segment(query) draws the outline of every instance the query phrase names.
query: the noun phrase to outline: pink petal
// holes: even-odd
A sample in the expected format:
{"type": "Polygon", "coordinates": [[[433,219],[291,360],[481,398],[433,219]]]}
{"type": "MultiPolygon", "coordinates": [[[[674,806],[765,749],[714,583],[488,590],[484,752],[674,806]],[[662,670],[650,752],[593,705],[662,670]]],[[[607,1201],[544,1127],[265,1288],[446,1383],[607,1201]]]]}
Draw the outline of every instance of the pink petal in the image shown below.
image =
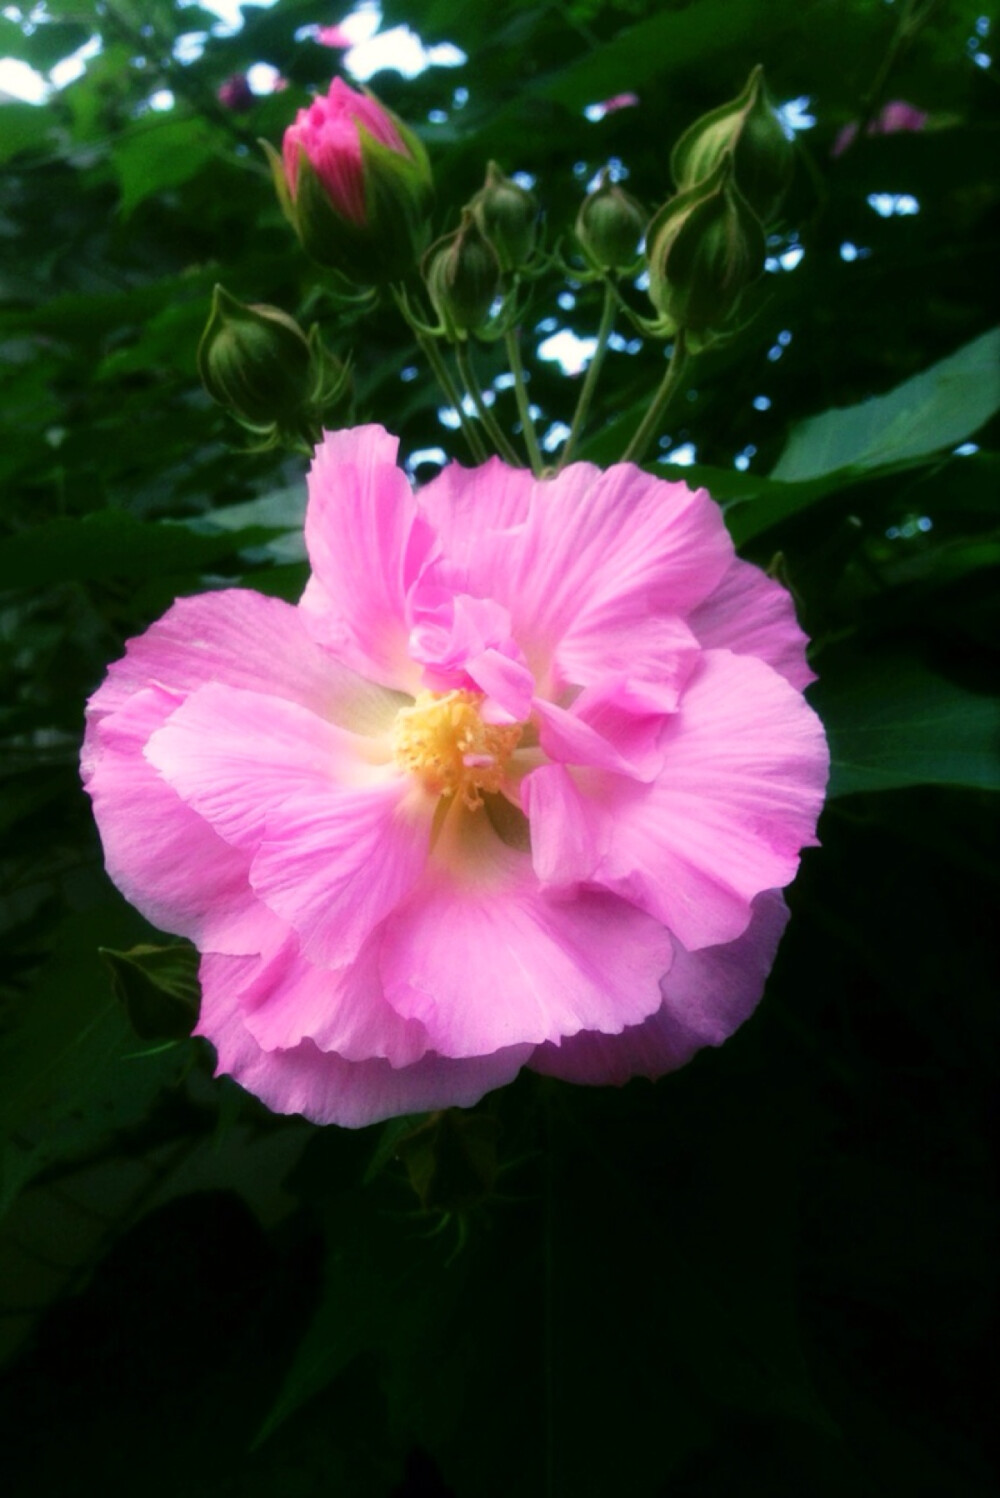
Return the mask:
{"type": "Polygon", "coordinates": [[[623,755],[614,743],[576,713],[540,699],[536,699],[533,708],[538,727],[540,744],[548,757],[557,763],[594,766],[629,775],[635,773],[631,761],[623,755]]]}
{"type": "Polygon", "coordinates": [[[649,1015],[659,1004],[659,980],[671,961],[671,943],[665,931],[646,914],[604,892],[582,892],[569,902],[540,892],[528,859],[501,843],[485,818],[466,817],[456,837],[446,824],[424,878],[407,902],[385,922],[381,965],[386,997],[402,1016],[422,1021],[433,1049],[450,1056],[474,1056],[524,1041],[539,1043],[588,1028],[615,1033],[649,1015]],[[451,834],[455,846],[444,847],[451,834]]]}
{"type": "MultiPolygon", "coordinates": [[[[484,531],[503,535],[524,524],[528,517],[536,482],[528,470],[508,467],[496,456],[477,468],[469,469],[455,462],[449,464],[417,493],[417,506],[440,540],[443,553],[460,568],[468,570],[473,553],[478,553],[484,531]]],[[[500,597],[492,592],[475,589],[480,596],[500,597]]]]}
{"type": "Polygon", "coordinates": [[[392,768],[373,767],[359,757],[358,748],[371,742],[350,736],[296,705],[211,684],[196,691],[152,738],[146,756],[183,800],[229,842],[253,852],[248,881],[265,905],[298,933],[305,958],[325,966],[341,966],[353,960],[372,930],[412,888],[425,864],[434,802],[392,768]]]}
{"type": "Polygon", "coordinates": [[[429,690],[444,691],[459,688],[476,688],[490,696],[510,723],[528,718],[535,681],[511,632],[510,614],[501,604],[463,594],[455,594],[424,585],[418,589],[413,608],[414,622],[408,643],[411,657],[425,666],[424,681],[429,690]]]}
{"type": "Polygon", "coordinates": [[[256,851],[271,820],[286,800],[304,792],[322,798],[349,787],[360,790],[384,780],[386,773],[361,756],[375,742],[346,732],[296,704],[273,697],[210,683],[194,692],[151,737],[144,751],[148,760],[188,805],[206,819],[227,842],[256,851]]]}
{"type": "Polygon", "coordinates": [[[539,481],[492,464],[473,472],[452,466],[423,490],[418,502],[438,530],[444,555],[428,567],[426,582],[498,600],[509,608],[515,635],[537,677],[546,676],[557,648],[560,678],[584,684],[578,674],[605,670],[607,642],[652,616],[679,616],[703,600],[722,577],[733,552],[719,512],[706,493],[651,477],[629,463],[603,472],[587,464],[574,464],[553,480],[539,481]]]}
{"type": "MultiPolygon", "coordinates": [[[[122,707],[134,693],[158,682],[181,698],[208,682],[220,682],[295,702],[318,714],[367,734],[385,730],[397,710],[398,701],[337,662],[310,637],[298,609],[280,600],[246,590],[230,589],[177,600],[164,616],[140,636],[128,642],[125,657],[111,666],[103,684],[89,701],[88,724],[122,707]]],[[[84,749],[85,774],[88,749],[84,749]]]]}
{"type": "Polygon", "coordinates": [[[107,872],[119,889],[155,926],[230,953],[257,952],[281,935],[280,923],[255,897],[249,887],[249,857],[227,844],[196,812],[185,806],[144,757],[143,750],[150,737],[177,708],[177,697],[159,685],[133,691],[116,711],[105,712],[104,705],[115,700],[121,676],[106,683],[103,699],[90,720],[85,749],[84,776],[101,834],[107,872]]]}
{"type": "Polygon", "coordinates": [[[419,1022],[402,1019],[384,998],[378,968],[379,937],[368,944],[355,961],[331,971],[304,958],[293,935],[275,951],[245,970],[238,983],[245,1027],[264,1051],[289,1050],[307,1038],[323,1051],[335,1051],[343,1060],[360,1061],[382,1057],[395,1067],[412,1064],[427,1052],[427,1036],[419,1022]]]}
{"type": "MultiPolygon", "coordinates": [[[[413,624],[409,638],[409,650],[414,659],[444,675],[463,672],[466,660],[489,647],[513,648],[509,611],[494,601],[422,586],[413,610],[413,624]]],[[[466,682],[450,680],[448,686],[465,686],[466,682]]]]}
{"type": "Polygon", "coordinates": [[[405,898],[422,872],[427,859],[431,823],[436,801],[406,780],[397,778],[370,789],[298,794],[287,799],[267,819],[264,839],[254,858],[250,878],[257,895],[299,934],[304,958],[325,967],[339,967],[353,959],[373,929],[405,898]]]}
{"type": "Polygon", "coordinates": [[[650,787],[605,775],[601,798],[591,800],[592,814],[606,818],[609,848],[597,874],[598,881],[657,916],[690,951],[736,939],[749,925],[751,900],[764,890],[785,887],[795,875],[801,847],[812,844],[828,772],[828,754],[821,724],[802,697],[763,662],[723,651],[708,651],[685,693],[679,712],[666,723],[663,774],[650,787]]]}
{"type": "Polygon", "coordinates": [[[308,477],[309,499],[304,535],[313,571],[300,604],[308,628],[348,666],[380,684],[417,694],[422,679],[408,652],[407,594],[429,556],[434,537],[426,522],[418,517],[416,503],[404,473],[394,465],[399,442],[378,425],[326,434],[317,449],[308,477]]]}
{"type": "Polygon", "coordinates": [[[626,679],[631,683],[642,683],[644,696],[650,701],[655,693],[656,711],[671,711],[676,707],[679,694],[699,654],[699,639],[686,622],[675,616],[651,616],[604,621],[599,656],[589,648],[580,651],[572,640],[563,643],[556,652],[557,677],[582,686],[598,685],[611,676],[626,679]]]}
{"type": "Polygon", "coordinates": [[[249,856],[228,846],[202,818],[183,804],[143,755],[148,742],[190,693],[209,683],[225,682],[235,687],[262,691],[311,713],[349,721],[363,733],[383,732],[396,712],[397,700],[341,666],[308,636],[297,610],[284,602],[244,590],[229,590],[178,600],[165,616],[129,645],[89,703],[82,761],[83,780],[92,796],[110,877],[155,925],[227,952],[258,952],[285,929],[255,898],[249,886],[249,856]]]}
{"type": "Polygon", "coordinates": [[[769,664],[796,688],[802,689],[816,679],[806,661],[807,637],[798,624],[792,597],[785,588],[751,564],[735,557],[722,580],[708,598],[692,612],[687,622],[705,648],[726,648],[738,654],[753,655],[769,664]]]}
{"type": "Polygon", "coordinates": [[[486,721],[516,723],[526,721],[530,714],[535,683],[531,671],[522,661],[511,657],[494,648],[488,648],[479,655],[468,660],[466,669],[475,687],[486,694],[488,700],[481,709],[486,721]]]}
{"type": "MultiPolygon", "coordinates": [[[[615,747],[636,779],[653,780],[663,767],[662,742],[667,713],[674,711],[679,701],[679,689],[669,682],[660,683],[624,678],[611,678],[583,690],[573,704],[572,713],[615,747]]],[[[689,670],[694,668],[698,657],[692,655],[689,670]]]]}
{"type": "Polygon", "coordinates": [[[591,880],[606,850],[607,830],[602,820],[589,814],[589,807],[570,771],[562,764],[543,765],[528,775],[521,784],[521,807],[530,820],[532,864],[537,878],[543,885],[564,888],[591,880]]]}
{"type": "Polygon", "coordinates": [[[353,1062],[320,1050],[308,1039],[289,1050],[263,1051],[246,1028],[237,986],[241,976],[245,982],[247,965],[234,965],[230,959],[209,954],[201,960],[203,998],[198,1030],[217,1048],[218,1071],[232,1076],[275,1112],[300,1113],[317,1123],[335,1123],[347,1127],[361,1127],[393,1116],[451,1106],[470,1107],[487,1092],[512,1080],[532,1050],[521,1043],[486,1055],[456,1059],[430,1054],[411,1065],[394,1068],[382,1058],[353,1062]]]}
{"type": "Polygon", "coordinates": [[[649,1019],[614,1036],[585,1032],[564,1040],[558,1047],[549,1043],[537,1049],[530,1063],[532,1069],[576,1083],[595,1085],[622,1085],[635,1075],[654,1079],[683,1065],[704,1045],[720,1046],[753,1012],[763,991],[789,913],[779,892],[771,891],[756,897],[750,925],[734,942],[690,954],[678,945],[672,967],[662,982],[663,1004],[649,1019]]]}

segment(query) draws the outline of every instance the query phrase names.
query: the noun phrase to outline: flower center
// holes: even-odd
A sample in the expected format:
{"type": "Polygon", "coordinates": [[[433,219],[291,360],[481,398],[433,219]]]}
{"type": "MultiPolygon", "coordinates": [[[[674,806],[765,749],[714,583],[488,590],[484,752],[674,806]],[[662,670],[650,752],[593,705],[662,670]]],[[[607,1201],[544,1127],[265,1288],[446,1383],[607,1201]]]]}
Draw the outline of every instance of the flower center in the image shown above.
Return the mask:
{"type": "Polygon", "coordinates": [[[522,725],[497,725],[484,722],[479,711],[482,695],[464,689],[442,693],[421,691],[411,707],[400,709],[392,729],[392,747],[397,764],[406,771],[418,775],[428,792],[445,797],[459,796],[469,809],[483,806],[482,792],[498,792],[508,761],[522,735],[522,725]]]}

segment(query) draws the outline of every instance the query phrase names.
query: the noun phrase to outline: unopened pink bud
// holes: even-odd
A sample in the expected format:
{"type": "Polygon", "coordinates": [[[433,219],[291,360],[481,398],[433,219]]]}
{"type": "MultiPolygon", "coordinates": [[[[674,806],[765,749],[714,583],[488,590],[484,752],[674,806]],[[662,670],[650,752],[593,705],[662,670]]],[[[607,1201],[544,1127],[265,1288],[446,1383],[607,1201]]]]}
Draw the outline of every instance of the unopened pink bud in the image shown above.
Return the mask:
{"type": "Polygon", "coordinates": [[[375,141],[405,157],[411,155],[389,113],[372,97],[356,92],[339,78],[334,80],[327,95],[317,97],[309,107],[300,111],[283,136],[283,157],[288,186],[293,201],[297,198],[300,151],[304,153],[326,192],[332,207],[344,218],[358,225],[366,224],[366,206],[360,128],[364,129],[375,141]]]}
{"type": "Polygon", "coordinates": [[[285,133],[281,156],[266,142],[261,142],[269,161],[280,204],[308,256],[355,285],[378,286],[403,279],[416,266],[428,240],[434,183],[426,150],[416,134],[371,94],[357,92],[337,78],[326,94],[301,111],[285,133]]]}

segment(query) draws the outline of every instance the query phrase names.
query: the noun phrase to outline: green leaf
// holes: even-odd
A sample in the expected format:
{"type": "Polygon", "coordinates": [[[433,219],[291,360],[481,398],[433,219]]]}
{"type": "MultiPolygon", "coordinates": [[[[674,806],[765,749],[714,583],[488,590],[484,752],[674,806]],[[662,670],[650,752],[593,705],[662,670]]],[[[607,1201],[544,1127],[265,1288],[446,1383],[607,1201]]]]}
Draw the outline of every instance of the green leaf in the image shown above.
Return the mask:
{"type": "Polygon", "coordinates": [[[755,0],[703,0],[695,7],[674,8],[624,28],[615,38],[545,80],[541,92],[571,108],[580,109],[608,96],[609,89],[639,89],[651,80],[662,80],[665,70],[676,73],[703,63],[714,50],[738,50],[741,43],[752,47],[767,24],[767,14],[755,0]]]}
{"type": "Polygon", "coordinates": [[[188,528],[201,535],[210,536],[229,535],[264,530],[272,533],[272,537],[258,549],[274,564],[290,564],[304,561],[307,557],[303,532],[307,496],[306,485],[302,483],[270,492],[254,500],[218,508],[187,522],[188,528]]]}
{"type": "Polygon", "coordinates": [[[16,102],[0,103],[0,162],[5,162],[19,153],[44,143],[54,123],[50,115],[38,106],[16,102]]]}
{"type": "Polygon", "coordinates": [[[126,219],[143,200],[163,190],[178,187],[188,181],[213,160],[216,154],[211,132],[204,122],[197,119],[156,116],[146,118],[127,133],[115,149],[114,162],[121,189],[120,211],[126,219]]]}
{"type": "Polygon", "coordinates": [[[427,1237],[427,1220],[414,1214],[409,1223],[378,1209],[370,1191],[346,1191],[328,1206],[328,1247],[323,1290],[318,1309],[296,1352],[275,1403],[259,1431],[255,1445],[260,1445],[292,1414],[339,1375],[359,1353],[411,1347],[433,1322],[440,1300],[450,1300],[462,1277],[458,1265],[450,1274],[443,1262],[447,1251],[440,1241],[427,1237]]]}
{"type": "Polygon", "coordinates": [[[262,526],[203,536],[181,522],[142,522],[123,511],[106,510],[85,517],[56,519],[6,540],[0,560],[0,588],[24,588],[71,580],[105,580],[116,577],[136,579],[160,577],[180,572],[199,571],[245,548],[261,547],[273,538],[273,530],[262,526]]]}
{"type": "Polygon", "coordinates": [[[121,1005],[116,1000],[96,946],[100,941],[128,947],[147,933],[146,923],[121,900],[67,917],[60,926],[56,942],[30,993],[7,1001],[0,1030],[0,1143],[17,1136],[17,1147],[31,1150],[35,1170],[54,1158],[77,1153],[109,1130],[126,1126],[142,1117],[156,1092],[179,1073],[185,1048],[172,1046],[169,1054],[135,1056],[135,1039],[121,1005]]]}
{"type": "Polygon", "coordinates": [[[970,690],[898,650],[869,654],[854,648],[825,652],[818,663],[820,679],[810,696],[826,727],[831,751],[830,797],[924,784],[950,785],[1000,791],[1000,704],[993,698],[970,690]]]}
{"type": "Polygon", "coordinates": [[[185,1038],[190,1034],[198,1015],[200,992],[198,977],[198,953],[191,944],[177,943],[166,946],[140,944],[124,952],[102,947],[99,952],[111,972],[113,991],[124,1007],[133,1028],[140,1038],[148,1040],[176,1040],[185,1038]]]}
{"type": "Polygon", "coordinates": [[[848,470],[870,470],[912,463],[962,442],[973,434],[1000,409],[1000,327],[986,333],[884,396],[812,417],[796,426],[770,477],[774,480],[801,482],[848,470]]]}
{"type": "MultiPolygon", "coordinates": [[[[88,41],[91,34],[90,28],[75,21],[51,20],[33,10],[30,25],[26,28],[5,16],[0,17],[0,55],[16,57],[42,73],[47,73],[56,63],[72,54],[88,41]]],[[[3,117],[6,129],[6,111],[3,117]]]]}

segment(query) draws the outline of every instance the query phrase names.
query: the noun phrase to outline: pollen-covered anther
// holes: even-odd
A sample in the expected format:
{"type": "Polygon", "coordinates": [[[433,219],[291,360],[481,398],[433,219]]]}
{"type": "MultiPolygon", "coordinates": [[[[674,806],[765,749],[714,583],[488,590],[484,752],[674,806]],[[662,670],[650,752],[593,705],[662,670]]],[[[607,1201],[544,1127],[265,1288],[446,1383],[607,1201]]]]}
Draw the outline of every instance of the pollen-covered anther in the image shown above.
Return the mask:
{"type": "Polygon", "coordinates": [[[445,797],[459,796],[466,807],[474,809],[483,805],[482,792],[493,793],[499,791],[509,759],[521,738],[522,726],[484,723],[479,710],[483,695],[463,689],[442,693],[427,691],[419,693],[412,706],[399,711],[392,730],[393,753],[399,767],[419,777],[428,792],[445,797]]]}

